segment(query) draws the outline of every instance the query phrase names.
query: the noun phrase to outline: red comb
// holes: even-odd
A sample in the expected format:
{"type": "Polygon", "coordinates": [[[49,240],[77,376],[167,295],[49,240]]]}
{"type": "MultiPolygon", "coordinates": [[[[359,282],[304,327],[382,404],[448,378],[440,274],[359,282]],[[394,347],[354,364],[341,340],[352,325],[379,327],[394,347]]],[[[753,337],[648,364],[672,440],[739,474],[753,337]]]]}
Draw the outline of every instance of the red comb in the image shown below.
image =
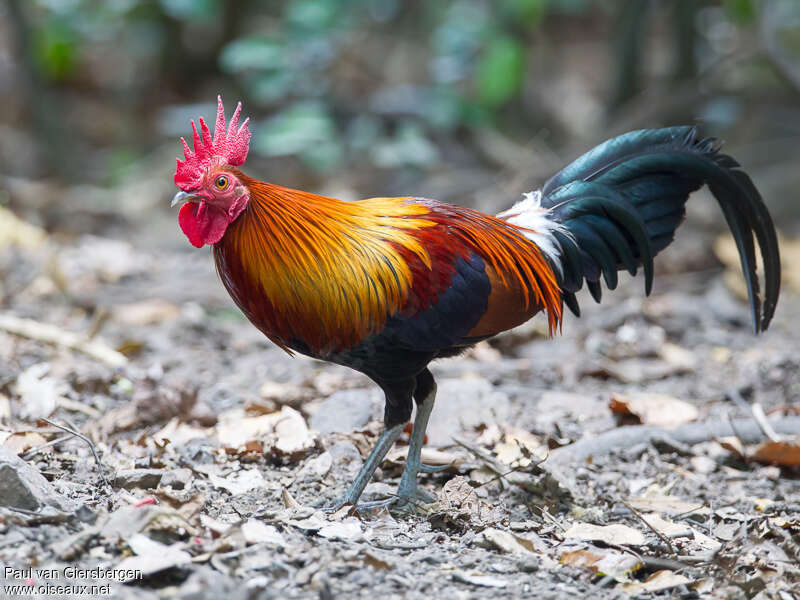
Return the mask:
{"type": "Polygon", "coordinates": [[[218,96],[218,108],[213,141],[209,130],[204,120],[200,118],[200,135],[193,120],[192,122],[194,152],[190,149],[185,139],[181,138],[185,160],[178,159],[174,180],[175,184],[186,191],[200,186],[205,170],[212,164],[218,163],[236,166],[244,163],[248,153],[251,134],[249,130],[249,117],[239,126],[238,122],[242,107],[241,102],[237,105],[226,130],[225,114],[221,96],[218,96]]]}

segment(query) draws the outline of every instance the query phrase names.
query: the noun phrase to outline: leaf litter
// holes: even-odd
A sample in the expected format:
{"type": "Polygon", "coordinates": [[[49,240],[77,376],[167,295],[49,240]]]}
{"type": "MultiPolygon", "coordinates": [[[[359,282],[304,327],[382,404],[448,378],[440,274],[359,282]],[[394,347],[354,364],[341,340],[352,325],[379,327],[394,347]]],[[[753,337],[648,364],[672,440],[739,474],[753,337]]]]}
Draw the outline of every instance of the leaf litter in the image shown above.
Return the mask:
{"type": "MultiPolygon", "coordinates": [[[[743,389],[764,408],[770,424],[794,417],[786,390],[798,384],[794,335],[778,316],[768,342],[752,338],[713,313],[700,315],[699,326],[684,307],[698,304],[695,292],[677,289],[645,301],[615,297],[572,323],[561,341],[516,334],[467,356],[433,365],[441,386],[469,402],[470,390],[493,402],[438,430],[437,444],[424,447],[423,462],[448,468],[421,477],[421,486],[437,499],[402,514],[358,510],[322,511],[341,495],[380,431],[369,382],[330,365],[285,357],[239,320],[213,316],[224,304],[211,288],[180,294],[185,256],[142,254],[130,261],[131,245],[95,238],[79,238],[49,272],[41,261],[40,281],[20,296],[6,298],[1,329],[0,400],[0,444],[46,478],[27,494],[54,494],[70,501],[64,510],[29,514],[13,506],[0,507],[0,561],[9,564],[65,562],[135,567],[147,575],[144,582],[114,588],[119,595],[148,587],[166,597],[178,597],[205,573],[285,597],[317,596],[325,588],[342,595],[423,593],[448,598],[456,589],[472,597],[521,596],[532,590],[555,597],[688,593],[721,594],[748,586],[784,595],[798,582],[797,441],[792,436],[743,442],[738,435],[708,439],[690,448],[666,440],[617,446],[576,461],[553,461],[552,453],[586,437],[629,428],[613,419],[619,415],[641,426],[667,427],[753,417],[725,400],[725,389],[743,389]],[[48,290],[58,289],[59,272],[109,302],[107,317],[62,306],[48,290]],[[309,424],[328,398],[343,391],[360,411],[350,415],[363,426],[316,432],[309,424]],[[529,357],[541,357],[544,343],[574,348],[579,367],[548,370],[529,357]],[[113,484],[105,487],[85,442],[35,421],[49,416],[89,436],[113,484]],[[130,341],[138,350],[121,361],[112,349],[130,341]],[[24,307],[31,298],[48,309],[37,316],[24,307]],[[108,254],[109,260],[80,256],[87,249],[108,254]],[[143,284],[162,295],[142,294],[143,284]]],[[[376,499],[394,491],[408,451],[403,439],[380,467],[363,500],[376,499]]],[[[62,244],[43,236],[22,250],[38,257],[62,244]]]]}

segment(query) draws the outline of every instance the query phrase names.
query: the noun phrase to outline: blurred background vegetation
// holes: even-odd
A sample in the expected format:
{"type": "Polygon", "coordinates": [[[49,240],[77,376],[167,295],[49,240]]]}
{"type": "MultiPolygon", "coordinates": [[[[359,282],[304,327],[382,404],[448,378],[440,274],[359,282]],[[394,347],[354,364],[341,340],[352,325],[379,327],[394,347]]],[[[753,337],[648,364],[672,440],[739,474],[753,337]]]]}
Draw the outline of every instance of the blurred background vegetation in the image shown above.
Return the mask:
{"type": "Polygon", "coordinates": [[[189,134],[189,118],[213,117],[215,96],[221,92],[230,112],[240,98],[252,119],[253,143],[246,171],[258,178],[348,198],[376,195],[422,195],[493,210],[504,207],[596,142],[629,129],[698,122],[704,134],[720,136],[753,176],[785,229],[797,228],[800,148],[800,3],[795,0],[435,0],[5,0],[0,3],[0,201],[52,230],[79,232],[146,216],[150,211],[166,215],[179,136],[189,134]]]}

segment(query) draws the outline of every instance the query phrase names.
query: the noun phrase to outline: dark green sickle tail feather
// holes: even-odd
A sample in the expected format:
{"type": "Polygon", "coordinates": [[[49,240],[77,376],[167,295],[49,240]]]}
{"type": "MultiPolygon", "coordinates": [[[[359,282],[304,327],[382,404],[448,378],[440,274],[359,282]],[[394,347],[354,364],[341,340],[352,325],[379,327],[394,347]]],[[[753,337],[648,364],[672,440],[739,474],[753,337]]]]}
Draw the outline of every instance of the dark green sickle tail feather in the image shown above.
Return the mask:
{"type": "Polygon", "coordinates": [[[565,302],[576,315],[580,312],[575,295],[585,280],[593,297],[599,302],[601,297],[600,276],[611,290],[617,286],[617,271],[624,268],[634,275],[639,265],[644,267],[646,293],[652,289],[654,256],[672,242],[676,228],[684,218],[686,201],[692,192],[707,184],[721,207],[736,242],[746,280],[755,331],[766,330],[774,313],[780,289],[780,260],[776,233],[770,216],[756,188],[734,159],[719,152],[719,144],[712,138],[697,140],[695,127],[673,127],[664,129],[635,131],[612,139],[588,152],[551,178],[542,189],[541,207],[550,209],[549,218],[563,225],[564,230],[553,233],[561,247],[561,285],[565,302]],[[754,235],[763,256],[765,289],[763,306],[759,292],[754,235]]]}

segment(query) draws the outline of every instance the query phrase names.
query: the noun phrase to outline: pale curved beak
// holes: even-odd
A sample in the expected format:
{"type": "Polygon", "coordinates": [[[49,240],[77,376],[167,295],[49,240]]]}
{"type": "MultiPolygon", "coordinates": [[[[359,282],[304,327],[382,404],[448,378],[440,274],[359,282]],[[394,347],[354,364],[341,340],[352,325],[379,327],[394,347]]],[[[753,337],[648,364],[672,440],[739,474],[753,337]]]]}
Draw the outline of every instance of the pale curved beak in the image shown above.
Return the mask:
{"type": "Polygon", "coordinates": [[[179,204],[183,204],[187,202],[193,202],[202,200],[203,199],[199,196],[190,192],[180,191],[176,193],[171,202],[170,206],[173,207],[179,204]]]}

